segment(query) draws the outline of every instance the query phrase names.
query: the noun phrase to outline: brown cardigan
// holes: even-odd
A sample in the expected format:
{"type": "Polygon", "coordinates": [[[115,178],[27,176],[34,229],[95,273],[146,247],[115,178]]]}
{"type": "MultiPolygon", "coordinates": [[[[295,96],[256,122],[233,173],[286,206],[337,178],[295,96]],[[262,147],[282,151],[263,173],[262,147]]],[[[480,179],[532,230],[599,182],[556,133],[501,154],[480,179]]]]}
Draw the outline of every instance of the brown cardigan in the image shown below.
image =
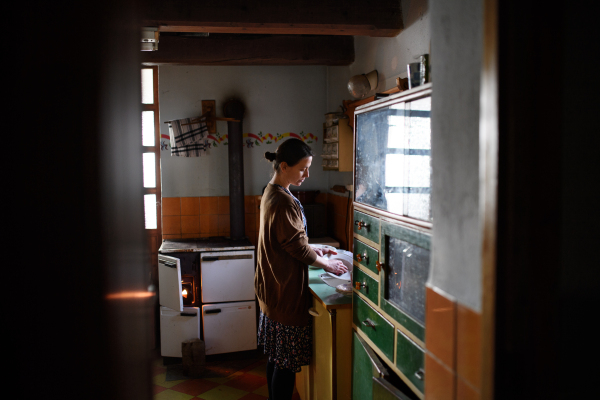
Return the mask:
{"type": "Polygon", "coordinates": [[[311,316],[307,313],[311,303],[311,295],[308,286],[308,266],[316,261],[317,255],[308,243],[308,238],[304,229],[301,210],[292,197],[280,187],[269,183],[262,197],[260,208],[260,226],[257,253],[257,268],[255,276],[255,290],[261,310],[271,319],[286,325],[305,326],[309,324],[311,316]]]}

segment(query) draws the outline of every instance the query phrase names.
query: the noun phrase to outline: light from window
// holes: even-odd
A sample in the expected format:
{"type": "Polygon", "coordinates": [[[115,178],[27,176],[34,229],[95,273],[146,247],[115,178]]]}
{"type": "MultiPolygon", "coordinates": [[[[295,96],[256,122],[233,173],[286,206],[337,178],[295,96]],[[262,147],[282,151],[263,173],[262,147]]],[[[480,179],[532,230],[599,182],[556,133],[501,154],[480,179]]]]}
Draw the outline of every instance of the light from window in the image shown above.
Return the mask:
{"type": "Polygon", "coordinates": [[[142,104],[153,104],[154,102],[153,73],[153,69],[147,68],[142,70],[141,78],[142,98],[142,104]]]}
{"type": "Polygon", "coordinates": [[[143,172],[144,188],[155,188],[156,186],[155,161],[156,163],[155,152],[150,152],[148,153],[143,153],[143,172]]]}
{"type": "Polygon", "coordinates": [[[155,138],[154,111],[142,111],[142,142],[143,146],[155,146],[155,138]]]}
{"type": "Polygon", "coordinates": [[[406,186],[405,177],[404,166],[405,158],[404,154],[386,154],[385,165],[385,187],[399,187],[406,186]]]}
{"type": "MultiPolygon", "coordinates": [[[[388,139],[387,148],[403,148],[407,147],[405,141],[406,143],[405,126],[405,120],[404,115],[388,115],[388,139]]],[[[402,113],[405,111],[404,110],[398,111],[402,113]]]]}
{"type": "Polygon", "coordinates": [[[145,194],[144,197],[145,221],[145,229],[157,229],[157,215],[156,198],[156,194],[145,194]]]}

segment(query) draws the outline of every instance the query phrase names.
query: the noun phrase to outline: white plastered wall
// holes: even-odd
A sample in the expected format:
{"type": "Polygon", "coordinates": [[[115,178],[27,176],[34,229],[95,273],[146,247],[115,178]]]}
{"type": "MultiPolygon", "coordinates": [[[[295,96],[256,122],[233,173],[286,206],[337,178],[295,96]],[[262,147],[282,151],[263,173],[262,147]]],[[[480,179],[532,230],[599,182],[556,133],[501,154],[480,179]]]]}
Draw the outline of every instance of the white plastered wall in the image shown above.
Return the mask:
{"type": "MultiPolygon", "coordinates": [[[[216,100],[217,116],[223,116],[223,103],[234,96],[244,103],[246,110],[243,123],[243,133],[283,134],[287,132],[300,133],[312,133],[318,137],[317,141],[309,144],[317,154],[321,153],[323,120],[326,109],[326,67],[322,66],[178,66],[160,66],[159,71],[159,91],[161,134],[168,134],[168,128],[164,121],[201,115],[201,100],[216,100]]],[[[163,197],[223,196],[229,195],[228,148],[222,144],[211,149],[209,155],[191,158],[170,156],[170,151],[161,151],[161,180],[163,197]]],[[[252,148],[243,148],[245,195],[259,195],[270,178],[272,167],[264,158],[265,151],[274,151],[280,142],[269,144],[265,142],[252,148]]],[[[301,190],[323,190],[327,185],[327,174],[316,164],[310,171],[311,177],[301,186],[301,190]]],[[[217,122],[217,129],[222,135],[227,134],[227,122],[217,122]]]]}

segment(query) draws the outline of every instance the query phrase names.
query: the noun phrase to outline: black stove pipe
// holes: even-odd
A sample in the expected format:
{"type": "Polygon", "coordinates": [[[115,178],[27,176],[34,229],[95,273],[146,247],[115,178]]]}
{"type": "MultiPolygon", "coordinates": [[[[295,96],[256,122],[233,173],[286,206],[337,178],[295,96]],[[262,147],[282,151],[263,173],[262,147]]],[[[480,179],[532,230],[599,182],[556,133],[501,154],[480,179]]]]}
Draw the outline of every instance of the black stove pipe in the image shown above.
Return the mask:
{"type": "Polygon", "coordinates": [[[231,99],[224,104],[224,116],[227,118],[233,118],[240,121],[236,122],[228,121],[228,140],[229,172],[229,188],[230,210],[230,238],[237,240],[245,238],[245,219],[244,196],[243,148],[243,125],[244,105],[238,99],[231,99]]]}

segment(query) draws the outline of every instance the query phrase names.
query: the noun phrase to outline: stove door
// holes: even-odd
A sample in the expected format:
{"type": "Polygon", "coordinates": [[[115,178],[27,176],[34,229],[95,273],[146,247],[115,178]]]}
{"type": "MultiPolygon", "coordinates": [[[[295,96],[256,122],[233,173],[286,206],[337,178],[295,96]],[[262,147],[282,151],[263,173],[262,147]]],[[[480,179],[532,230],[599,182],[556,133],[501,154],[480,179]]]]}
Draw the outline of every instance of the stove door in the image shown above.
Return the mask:
{"type": "Polygon", "coordinates": [[[257,346],[256,323],[256,305],[254,301],[248,301],[246,302],[232,302],[212,304],[206,304],[202,306],[202,314],[205,349],[206,355],[226,353],[250,350],[255,350],[257,346]]]}
{"type": "Polygon", "coordinates": [[[207,252],[201,254],[201,267],[202,303],[224,302],[235,301],[254,300],[255,295],[254,290],[254,250],[245,250],[243,251],[207,252]]]}
{"type": "Polygon", "coordinates": [[[183,312],[182,284],[181,283],[181,268],[180,259],[163,255],[159,255],[158,258],[159,262],[158,267],[159,271],[159,301],[160,305],[164,306],[176,311],[183,312]]]}

